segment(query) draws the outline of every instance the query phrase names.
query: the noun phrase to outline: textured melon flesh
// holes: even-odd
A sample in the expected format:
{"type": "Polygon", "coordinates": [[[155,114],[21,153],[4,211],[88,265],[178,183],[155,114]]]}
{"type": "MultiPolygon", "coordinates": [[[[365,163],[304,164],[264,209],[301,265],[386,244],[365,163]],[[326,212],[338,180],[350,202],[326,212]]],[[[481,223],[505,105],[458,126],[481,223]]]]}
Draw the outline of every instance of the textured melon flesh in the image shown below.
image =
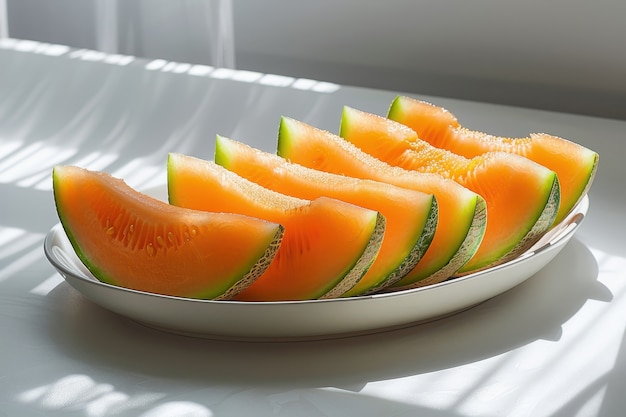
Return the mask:
{"type": "Polygon", "coordinates": [[[597,153],[583,146],[560,137],[542,133],[534,133],[524,138],[511,138],[492,135],[463,127],[454,115],[442,107],[405,96],[399,96],[393,101],[388,114],[389,118],[406,125],[416,131],[419,137],[434,146],[448,150],[468,158],[472,158],[488,152],[499,151],[512,153],[524,156],[556,172],[559,179],[561,191],[560,207],[555,222],[560,222],[578,203],[591,187],[597,168],[599,157],[597,153]]]}
{"type": "Polygon", "coordinates": [[[278,144],[278,154],[286,159],[298,164],[322,171],[354,177],[374,180],[435,195],[438,207],[438,224],[430,246],[416,267],[395,285],[395,289],[404,289],[436,283],[446,279],[455,274],[475,253],[481,241],[486,225],[486,216],[485,203],[482,197],[453,181],[434,174],[424,174],[393,167],[365,153],[353,145],[334,134],[290,118],[283,117],[280,124],[278,144]]]}
{"type": "Polygon", "coordinates": [[[385,231],[385,218],[378,212],[326,197],[310,200],[300,199],[270,190],[248,180],[212,162],[180,154],[170,154],[168,161],[168,188],[170,203],[184,207],[215,212],[233,212],[261,218],[282,224],[285,228],[283,240],[276,256],[264,274],[249,287],[237,295],[236,299],[244,301],[281,301],[339,297],[353,287],[368,270],[379,251],[385,231]]]}
{"type": "Polygon", "coordinates": [[[227,299],[243,289],[266,270],[277,251],[281,241],[283,229],[279,224],[241,215],[203,212],[175,207],[138,192],[121,180],[107,174],[70,166],[56,166],[53,172],[54,197],[58,214],[65,231],[78,256],[97,279],[110,284],[153,293],[193,298],[216,299],[227,299]]]}
{"type": "Polygon", "coordinates": [[[437,223],[437,212],[435,199],[432,195],[375,181],[355,178],[324,172],[288,162],[279,156],[258,150],[239,142],[218,136],[216,143],[215,162],[242,176],[267,188],[286,194],[305,199],[313,199],[323,196],[331,197],[380,212],[386,218],[386,228],[380,252],[369,270],[356,286],[346,293],[345,297],[376,292],[400,280],[415,267],[431,243],[437,223]]]}
{"type": "Polygon", "coordinates": [[[479,194],[485,199],[487,207],[487,226],[483,240],[476,254],[459,272],[466,273],[483,269],[514,258],[532,246],[553,224],[559,205],[559,185],[556,172],[519,155],[502,152],[492,152],[470,159],[455,154],[449,151],[437,148],[418,138],[416,132],[402,124],[377,115],[345,107],[341,122],[340,135],[366,152],[392,165],[421,172],[437,173],[453,180],[479,194]]]}

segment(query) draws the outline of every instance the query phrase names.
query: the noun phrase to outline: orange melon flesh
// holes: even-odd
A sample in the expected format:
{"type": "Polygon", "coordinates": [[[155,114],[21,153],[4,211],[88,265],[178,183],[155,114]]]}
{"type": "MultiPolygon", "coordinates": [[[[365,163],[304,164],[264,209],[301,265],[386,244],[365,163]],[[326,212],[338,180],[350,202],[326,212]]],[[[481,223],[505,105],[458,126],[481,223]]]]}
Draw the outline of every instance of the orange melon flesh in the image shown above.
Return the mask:
{"type": "Polygon", "coordinates": [[[495,136],[482,132],[468,129],[462,126],[454,115],[442,107],[423,101],[404,96],[398,96],[392,103],[387,117],[410,127],[416,131],[419,138],[437,147],[449,150],[464,157],[471,158],[493,151],[508,152],[524,156],[556,172],[559,179],[561,191],[560,207],[554,223],[560,222],[576,206],[591,187],[598,165],[599,155],[592,150],[563,138],[543,133],[534,133],[524,138],[512,138],[495,136]]]}
{"type": "Polygon", "coordinates": [[[515,258],[535,243],[553,224],[559,205],[559,182],[555,172],[522,156],[501,152],[490,152],[471,159],[457,155],[449,151],[437,148],[418,138],[416,132],[404,125],[381,116],[345,107],[341,121],[340,136],[372,155],[392,165],[421,172],[437,173],[453,180],[482,196],[486,200],[488,221],[483,241],[475,255],[459,272],[464,273],[478,271],[515,258]]]}
{"type": "Polygon", "coordinates": [[[352,144],[332,133],[291,118],[283,117],[280,124],[278,143],[278,154],[287,160],[317,170],[359,178],[369,179],[435,195],[438,207],[438,223],[431,245],[413,270],[392,287],[399,289],[407,289],[440,282],[455,274],[475,253],[481,241],[486,225],[486,212],[483,198],[453,181],[436,174],[424,174],[391,166],[365,153],[352,144]]]}
{"type": "Polygon", "coordinates": [[[283,240],[276,256],[266,271],[251,285],[235,297],[238,301],[281,301],[339,297],[353,287],[369,269],[379,251],[385,228],[385,219],[378,212],[326,197],[310,200],[300,199],[270,190],[248,180],[212,162],[180,154],[170,154],[168,161],[168,188],[170,203],[184,207],[215,212],[233,212],[261,218],[282,224],[285,228],[283,240]]]}
{"type": "Polygon", "coordinates": [[[277,251],[283,234],[283,227],[276,223],[235,214],[209,213],[175,207],[134,190],[123,181],[102,172],[95,172],[72,166],[56,166],[53,171],[53,185],[56,208],[63,227],[77,255],[97,279],[110,284],[142,291],[174,296],[209,299],[228,299],[251,283],[266,270],[277,251]]]}
{"type": "Polygon", "coordinates": [[[432,194],[428,194],[375,181],[355,178],[324,172],[288,162],[279,156],[255,149],[245,144],[218,135],[216,143],[215,162],[244,177],[267,188],[300,198],[313,199],[323,196],[331,197],[380,212],[386,218],[386,228],[380,252],[371,267],[355,287],[348,291],[344,296],[352,296],[373,293],[395,283],[413,270],[431,243],[437,223],[437,210],[436,201],[432,194]]]}

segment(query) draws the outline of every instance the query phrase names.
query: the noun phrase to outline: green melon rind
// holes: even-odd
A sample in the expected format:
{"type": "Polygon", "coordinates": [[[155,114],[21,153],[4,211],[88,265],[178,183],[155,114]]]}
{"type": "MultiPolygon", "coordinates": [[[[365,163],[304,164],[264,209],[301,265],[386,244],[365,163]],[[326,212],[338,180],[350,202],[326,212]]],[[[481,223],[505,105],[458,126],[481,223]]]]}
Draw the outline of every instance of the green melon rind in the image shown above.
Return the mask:
{"type": "MultiPolygon", "coordinates": [[[[188,298],[219,300],[228,300],[252,284],[269,266],[279,248],[285,228],[281,225],[277,225],[276,233],[267,247],[263,248],[258,257],[253,257],[249,263],[241,263],[241,269],[222,282],[226,284],[222,287],[215,287],[207,291],[189,295],[188,298]]],[[[72,230],[62,205],[58,197],[59,190],[68,179],[62,177],[63,166],[55,166],[52,173],[53,193],[57,213],[63,229],[74,251],[81,262],[95,278],[104,283],[115,286],[119,286],[115,279],[109,276],[97,265],[92,262],[81,246],[72,230]]],[[[140,194],[139,192],[128,187],[129,192],[140,194]]]]}
{"type": "MultiPolygon", "coordinates": [[[[414,281],[407,282],[400,281],[387,290],[393,291],[416,288],[440,282],[451,277],[468,262],[478,249],[483,237],[487,219],[486,204],[483,198],[477,194],[472,207],[468,207],[468,214],[471,218],[464,237],[460,242],[453,256],[448,259],[446,263],[425,272],[425,274],[414,281]]],[[[280,123],[277,148],[277,154],[290,161],[290,150],[297,146],[298,134],[297,120],[283,116],[280,123]]],[[[345,140],[345,144],[365,158],[375,160],[372,156],[364,152],[345,140]]]]}
{"type": "MultiPolygon", "coordinates": [[[[406,107],[406,100],[411,98],[399,95],[394,98],[391,103],[388,109],[386,117],[392,120],[396,121],[403,120],[409,112],[406,107]]],[[[447,126],[444,121],[437,125],[437,131],[441,130],[448,127],[460,127],[457,117],[446,109],[442,107],[444,113],[439,115],[440,117],[444,117],[448,121],[447,126]]]]}
{"type": "MultiPolygon", "coordinates": [[[[384,235],[386,226],[386,220],[384,216],[377,212],[373,218],[372,231],[368,239],[364,245],[361,254],[339,274],[332,280],[319,292],[310,296],[309,299],[329,299],[341,297],[359,281],[369,269],[380,249],[384,235]]],[[[234,181],[241,185],[242,192],[249,191],[253,189],[262,187],[242,177],[211,161],[203,161],[220,168],[234,181]]],[[[168,156],[168,194],[170,203],[176,205],[176,201],[172,198],[173,194],[171,187],[174,181],[171,180],[175,172],[177,165],[178,154],[170,153],[168,156]]],[[[269,194],[282,195],[279,193],[266,189],[269,194]]],[[[315,199],[310,204],[316,204],[315,199]]]]}
{"type": "Polygon", "coordinates": [[[598,153],[590,150],[587,150],[592,154],[591,156],[592,158],[590,162],[584,166],[584,167],[587,172],[587,180],[583,187],[578,190],[579,194],[578,198],[572,205],[571,209],[566,214],[565,212],[558,214],[553,225],[553,226],[559,224],[563,219],[569,215],[572,211],[583,199],[588,193],[595,179],[597,173],[599,162],[600,157],[598,153]]]}
{"type": "MultiPolygon", "coordinates": [[[[388,273],[372,286],[363,291],[355,292],[354,287],[345,294],[347,296],[364,295],[371,294],[378,292],[384,288],[393,285],[400,280],[415,267],[430,245],[434,236],[438,219],[437,202],[433,195],[430,209],[425,217],[423,226],[420,234],[415,236],[415,240],[412,247],[408,251],[401,263],[388,273]]],[[[237,152],[237,148],[233,140],[219,135],[217,135],[214,157],[216,163],[228,169],[232,167],[233,152],[237,152]]],[[[313,169],[296,165],[296,167],[305,170],[313,169]]],[[[323,173],[330,175],[335,175],[337,174],[323,173]]],[[[289,163],[286,159],[284,163],[289,163]]]]}
{"type": "Polygon", "coordinates": [[[588,179],[582,191],[581,189],[579,198],[574,205],[575,208],[588,193],[595,179],[598,169],[599,161],[600,157],[598,153],[594,152],[593,158],[591,164],[587,165],[588,173],[588,179]]]}
{"type": "Polygon", "coordinates": [[[61,204],[59,200],[59,190],[62,186],[64,179],[61,178],[60,171],[64,168],[61,166],[55,166],[52,173],[53,187],[53,193],[56,211],[62,226],[68,239],[78,258],[92,274],[100,281],[112,285],[117,285],[114,280],[101,270],[97,265],[93,264],[89,258],[84,252],[74,234],[61,204]]]}
{"type": "Polygon", "coordinates": [[[509,261],[519,256],[528,249],[535,243],[551,228],[558,213],[560,201],[560,187],[558,177],[553,171],[549,183],[550,191],[546,199],[544,207],[535,219],[532,225],[522,237],[517,239],[517,243],[511,247],[493,255],[491,262],[490,260],[478,266],[470,268],[471,262],[459,269],[455,276],[460,276],[484,270],[509,261]]]}
{"type": "Polygon", "coordinates": [[[384,236],[386,225],[385,217],[379,213],[377,213],[374,229],[372,234],[360,257],[356,261],[336,283],[330,287],[330,289],[322,295],[319,296],[319,299],[329,299],[343,297],[350,289],[354,287],[370,268],[378,253],[384,236]]]}
{"type": "MultiPolygon", "coordinates": [[[[437,210],[436,199],[433,199],[433,204],[431,207],[431,214],[427,217],[427,221],[419,238],[417,243],[410,251],[408,255],[401,264],[388,275],[385,279],[366,291],[363,295],[367,295],[377,293],[384,289],[394,285],[399,281],[416,266],[427,250],[429,248],[435,233],[438,219],[436,214],[437,210]]],[[[362,295],[360,294],[353,294],[349,293],[349,295],[362,295]]]]}
{"type": "Polygon", "coordinates": [[[226,290],[220,295],[213,296],[209,294],[200,293],[195,297],[205,299],[209,298],[217,301],[224,300],[229,300],[247,288],[259,278],[267,269],[270,265],[279,249],[285,229],[282,225],[278,225],[278,228],[273,240],[256,262],[251,262],[248,265],[242,264],[242,272],[236,273],[242,277],[238,279],[231,285],[226,287],[226,290]]]}
{"type": "Polygon", "coordinates": [[[428,272],[425,277],[409,282],[400,281],[391,287],[391,290],[405,290],[417,288],[438,283],[457,275],[477,251],[484,235],[487,221],[487,210],[485,200],[477,194],[473,212],[472,220],[468,229],[465,237],[461,242],[454,254],[444,266],[432,272],[428,272]]]}

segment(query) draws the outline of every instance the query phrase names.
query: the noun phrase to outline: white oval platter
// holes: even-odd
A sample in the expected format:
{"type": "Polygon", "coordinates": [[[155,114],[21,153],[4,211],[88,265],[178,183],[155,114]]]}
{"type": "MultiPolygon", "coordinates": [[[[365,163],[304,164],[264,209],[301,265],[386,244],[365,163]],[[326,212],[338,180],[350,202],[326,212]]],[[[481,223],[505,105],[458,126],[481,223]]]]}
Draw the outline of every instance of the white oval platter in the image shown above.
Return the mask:
{"type": "Polygon", "coordinates": [[[516,259],[489,269],[426,287],[359,297],[324,300],[267,302],[212,301],[165,296],[118,287],[98,281],[78,259],[61,225],[57,224],[49,232],[44,241],[44,251],[49,261],[70,285],[91,301],[111,311],[146,325],[173,333],[223,340],[282,341],[327,339],[373,333],[415,325],[457,313],[479,304],[520,284],[545,267],[564,247],[578,229],[588,210],[589,200],[587,195],[567,218],[549,232],[529,250],[516,259]]]}

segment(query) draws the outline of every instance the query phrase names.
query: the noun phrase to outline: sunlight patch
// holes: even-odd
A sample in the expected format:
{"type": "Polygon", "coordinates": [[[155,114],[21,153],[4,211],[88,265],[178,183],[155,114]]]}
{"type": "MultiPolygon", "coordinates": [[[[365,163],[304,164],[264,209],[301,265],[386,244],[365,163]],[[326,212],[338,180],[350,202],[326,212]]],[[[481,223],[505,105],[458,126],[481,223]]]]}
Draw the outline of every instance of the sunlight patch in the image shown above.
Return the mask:
{"type": "Polygon", "coordinates": [[[162,404],[140,415],[140,417],[169,417],[174,416],[197,417],[210,417],[214,415],[208,408],[196,403],[188,401],[174,401],[162,404]]]}
{"type": "Polygon", "coordinates": [[[51,173],[55,165],[70,164],[93,170],[103,170],[119,158],[118,154],[95,151],[80,157],[76,148],[47,145],[41,140],[24,147],[21,141],[11,141],[0,144],[0,183],[13,183],[19,187],[28,188],[32,187],[39,190],[48,191],[52,189],[51,173]]]}
{"type": "Polygon", "coordinates": [[[4,268],[0,270],[0,282],[12,276],[17,276],[17,272],[23,270],[39,261],[41,258],[41,249],[38,245],[37,248],[27,252],[23,255],[12,262],[8,263],[4,268]]]}
{"type": "Polygon", "coordinates": [[[33,288],[30,293],[37,295],[46,296],[60,284],[65,281],[59,274],[55,274],[48,278],[40,284],[33,288]]]}
{"type": "MultiPolygon", "coordinates": [[[[144,393],[132,395],[116,390],[113,385],[106,383],[99,383],[89,376],[82,374],[72,374],[60,378],[52,383],[35,387],[24,391],[17,395],[17,401],[34,405],[45,410],[78,411],[84,411],[83,415],[90,417],[101,417],[119,414],[124,411],[135,409],[138,415],[139,410],[152,405],[165,395],[158,393],[144,393]]],[[[141,415],[151,417],[168,415],[166,414],[150,414],[153,410],[157,410],[164,405],[160,405],[141,415]]],[[[205,417],[213,414],[184,414],[190,416],[205,417]]]]}

